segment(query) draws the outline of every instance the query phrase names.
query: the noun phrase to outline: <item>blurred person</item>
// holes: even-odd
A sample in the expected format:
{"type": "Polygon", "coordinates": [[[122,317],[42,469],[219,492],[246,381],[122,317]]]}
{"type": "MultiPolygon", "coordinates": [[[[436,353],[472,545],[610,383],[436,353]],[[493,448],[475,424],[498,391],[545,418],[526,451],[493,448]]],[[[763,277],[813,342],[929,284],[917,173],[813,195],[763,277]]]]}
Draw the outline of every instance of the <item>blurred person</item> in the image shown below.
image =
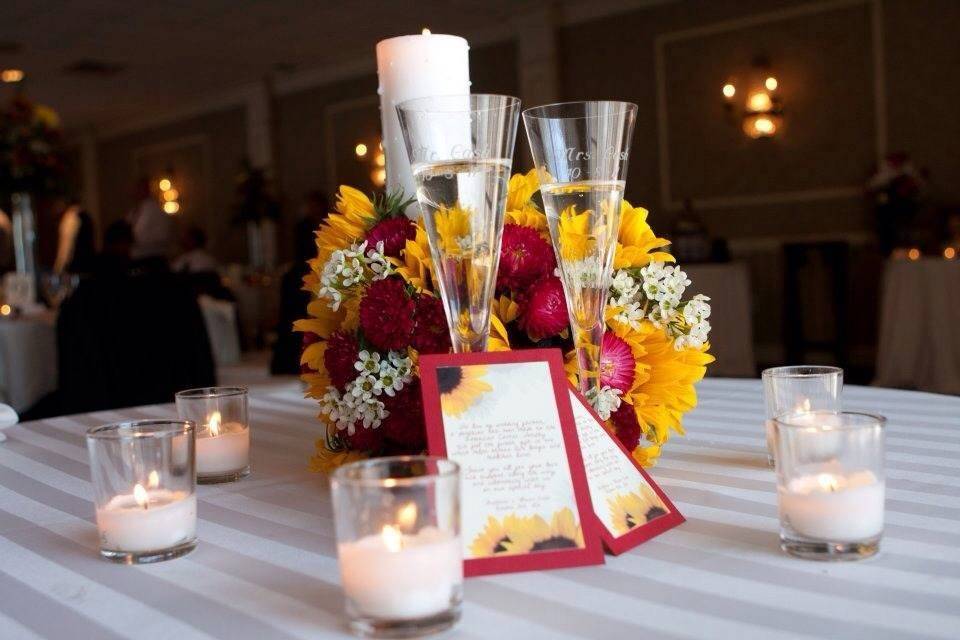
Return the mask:
{"type": "Polygon", "coordinates": [[[13,240],[12,239],[12,221],[6,212],[0,208],[0,275],[14,268],[13,240]]]}
{"type": "Polygon", "coordinates": [[[110,224],[105,230],[102,251],[95,257],[93,272],[102,275],[124,275],[129,272],[132,262],[131,258],[134,242],[133,231],[129,223],[124,220],[119,220],[110,224]]]}
{"type": "Polygon", "coordinates": [[[131,256],[134,260],[157,259],[165,261],[171,246],[173,231],[173,222],[169,215],[165,213],[152,194],[149,179],[141,178],[136,185],[135,196],[137,203],[127,216],[127,220],[131,227],[134,241],[131,256]]]}
{"type": "Polygon", "coordinates": [[[72,198],[67,200],[61,200],[59,208],[63,209],[60,220],[58,232],[58,245],[54,268],[54,273],[86,273],[93,269],[96,252],[94,223],[92,218],[81,206],[77,199],[72,198]]]}
{"type": "Polygon", "coordinates": [[[300,357],[302,349],[302,336],[298,333],[293,332],[293,322],[305,316],[306,306],[310,300],[310,294],[302,290],[302,278],[310,270],[307,260],[316,256],[317,250],[314,233],[329,211],[329,202],[326,195],[320,191],[311,191],[305,197],[301,208],[302,218],[294,225],[294,239],[295,253],[293,263],[283,276],[281,286],[280,315],[277,330],[278,339],[274,346],[271,368],[271,374],[300,374],[300,357]]]}
{"type": "Polygon", "coordinates": [[[207,235],[199,226],[191,226],[185,230],[181,238],[181,244],[184,252],[174,260],[172,264],[173,271],[194,273],[207,272],[215,272],[218,266],[217,261],[207,250],[207,235]]]}

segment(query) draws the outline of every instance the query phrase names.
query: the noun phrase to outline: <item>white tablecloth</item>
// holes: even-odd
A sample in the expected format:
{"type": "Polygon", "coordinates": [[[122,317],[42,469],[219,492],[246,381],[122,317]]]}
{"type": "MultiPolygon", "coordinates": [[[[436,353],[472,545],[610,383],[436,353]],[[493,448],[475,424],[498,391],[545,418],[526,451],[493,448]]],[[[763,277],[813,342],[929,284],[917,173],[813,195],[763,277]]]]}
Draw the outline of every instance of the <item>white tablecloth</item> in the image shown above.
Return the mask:
{"type": "Polygon", "coordinates": [[[960,394],[960,261],[949,261],[937,258],[925,258],[917,261],[893,260],[887,262],[883,284],[881,318],[877,360],[877,376],[875,382],[878,386],[913,388],[941,393],[960,394]]]}
{"type": "Polygon", "coordinates": [[[709,367],[709,375],[721,377],[752,377],[757,375],[753,344],[752,317],[752,297],[749,274],[746,263],[733,263],[680,265],[692,282],[688,290],[688,295],[703,294],[711,298],[712,313],[709,319],[711,326],[710,340],[712,352],[717,361],[709,367]]]}
{"type": "Polygon", "coordinates": [[[46,313],[13,319],[0,318],[0,401],[10,405],[19,412],[27,410],[43,397],[57,388],[57,360],[55,315],[46,313]]]}
{"type": "MultiPolygon", "coordinates": [[[[789,558],[779,551],[774,476],[767,467],[760,383],[754,380],[707,379],[700,385],[701,406],[686,419],[689,436],[671,441],[653,474],[687,518],[686,523],[620,557],[607,557],[605,566],[489,577],[467,580],[463,621],[447,638],[559,639],[580,638],[886,639],[956,638],[960,622],[960,399],[912,392],[846,387],[845,405],[888,415],[887,525],[880,555],[870,560],[851,564],[826,564],[789,558]]],[[[252,397],[252,476],[236,484],[199,487],[200,546],[186,558],[142,567],[117,566],[98,558],[83,430],[106,421],[174,415],[169,405],[57,418],[15,426],[0,449],[0,638],[37,638],[285,640],[345,637],[329,497],[325,479],[304,470],[317,431],[315,403],[302,400],[298,384],[285,389],[252,397]]]]}

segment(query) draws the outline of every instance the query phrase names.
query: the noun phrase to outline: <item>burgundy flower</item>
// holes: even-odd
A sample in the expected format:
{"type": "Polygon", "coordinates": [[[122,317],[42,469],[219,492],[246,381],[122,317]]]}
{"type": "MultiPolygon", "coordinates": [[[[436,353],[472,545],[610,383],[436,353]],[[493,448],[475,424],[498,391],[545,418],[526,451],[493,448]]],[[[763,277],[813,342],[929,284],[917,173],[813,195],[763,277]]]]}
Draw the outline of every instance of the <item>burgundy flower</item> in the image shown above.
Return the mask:
{"type": "Polygon", "coordinates": [[[381,398],[389,414],[384,420],[380,428],[384,433],[385,438],[397,449],[413,453],[422,451],[426,445],[426,435],[425,431],[419,381],[415,380],[405,386],[394,397],[382,396],[381,398]]]}
{"type": "Polygon", "coordinates": [[[359,345],[354,335],[341,331],[335,331],[328,340],[327,347],[324,353],[324,366],[333,385],[341,390],[358,375],[354,365],[358,358],[359,345]]]}
{"type": "Polygon", "coordinates": [[[556,335],[567,328],[569,322],[566,304],[561,281],[556,276],[549,276],[533,283],[528,289],[521,303],[520,314],[518,321],[520,328],[524,329],[532,340],[536,341],[556,335]]]}
{"type": "Polygon", "coordinates": [[[642,434],[642,430],[637,420],[636,414],[633,406],[624,402],[620,406],[616,411],[611,414],[611,420],[615,428],[616,436],[620,441],[629,451],[633,451],[639,444],[642,434]]]}
{"type": "Polygon", "coordinates": [[[381,350],[399,350],[408,346],[414,327],[414,301],[408,296],[401,278],[389,278],[373,282],[368,288],[360,304],[359,311],[360,324],[365,336],[374,347],[381,350]]]}
{"type": "Polygon", "coordinates": [[[552,273],[556,267],[553,249],[547,242],[543,240],[535,229],[515,224],[506,224],[503,231],[502,248],[496,285],[498,289],[506,289],[522,290],[537,280],[552,273]]]}
{"type": "Polygon", "coordinates": [[[412,339],[412,346],[422,353],[448,353],[451,347],[451,341],[444,308],[441,300],[436,297],[420,294],[416,300],[415,315],[415,327],[412,339]]]}
{"type": "Polygon", "coordinates": [[[376,247],[378,242],[384,242],[383,253],[388,256],[400,258],[401,252],[405,247],[406,241],[415,237],[416,228],[413,222],[404,216],[385,218],[372,227],[367,235],[368,250],[376,247]]]}
{"type": "Polygon", "coordinates": [[[355,425],[353,435],[348,435],[345,430],[340,433],[346,438],[351,450],[374,452],[381,450],[384,434],[383,424],[377,428],[365,428],[361,422],[355,425]]]}

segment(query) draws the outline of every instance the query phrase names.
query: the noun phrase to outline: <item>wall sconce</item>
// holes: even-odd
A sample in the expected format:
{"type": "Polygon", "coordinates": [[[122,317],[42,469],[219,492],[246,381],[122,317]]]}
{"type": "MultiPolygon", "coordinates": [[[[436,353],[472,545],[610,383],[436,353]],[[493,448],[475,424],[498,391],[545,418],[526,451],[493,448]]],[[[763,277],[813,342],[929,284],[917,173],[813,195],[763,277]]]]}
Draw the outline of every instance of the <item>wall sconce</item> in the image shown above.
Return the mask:
{"type": "Polygon", "coordinates": [[[783,108],[781,99],[777,92],[780,83],[775,76],[770,73],[766,63],[762,61],[754,61],[754,69],[747,81],[740,83],[732,79],[723,85],[722,92],[725,102],[725,108],[734,122],[739,124],[746,135],[755,139],[773,137],[783,126],[783,108]],[[738,103],[738,94],[743,96],[742,107],[738,103]]]}
{"type": "Polygon", "coordinates": [[[180,212],[180,205],[179,201],[180,195],[179,191],[173,186],[172,178],[168,177],[160,178],[158,183],[161,199],[161,206],[165,213],[172,216],[180,212]]]}
{"type": "MultiPolygon", "coordinates": [[[[378,141],[376,152],[372,154],[372,163],[373,167],[370,173],[370,179],[376,188],[383,187],[386,181],[385,156],[382,147],[382,142],[378,141]]],[[[364,142],[358,142],[354,148],[354,152],[358,160],[363,161],[370,157],[369,148],[364,142]]]]}

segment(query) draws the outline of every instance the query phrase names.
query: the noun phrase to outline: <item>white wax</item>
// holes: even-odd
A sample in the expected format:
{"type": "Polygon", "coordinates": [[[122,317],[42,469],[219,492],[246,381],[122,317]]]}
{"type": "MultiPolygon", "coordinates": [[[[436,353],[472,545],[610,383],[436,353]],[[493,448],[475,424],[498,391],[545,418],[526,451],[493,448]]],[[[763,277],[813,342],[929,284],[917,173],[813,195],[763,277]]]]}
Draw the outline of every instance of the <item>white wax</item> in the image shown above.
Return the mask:
{"type": "Polygon", "coordinates": [[[354,542],[338,544],[338,550],[342,584],[345,592],[360,614],[387,619],[415,619],[443,612],[450,607],[452,595],[463,581],[462,551],[460,539],[432,527],[425,527],[415,535],[403,535],[400,550],[391,549],[381,535],[369,535],[354,542]]]}
{"type": "Polygon", "coordinates": [[[869,471],[862,471],[846,475],[827,473],[814,473],[795,478],[779,491],[780,516],[796,533],[814,539],[836,542],[853,542],[865,540],[878,536],[882,533],[884,521],[885,484],[869,471]]]}
{"type": "Polygon", "coordinates": [[[124,494],[113,497],[104,507],[96,509],[96,519],[102,547],[108,550],[134,552],[142,552],[163,550],[191,540],[196,537],[197,503],[195,495],[161,489],[151,489],[147,491],[148,500],[145,508],[138,503],[133,494],[124,494]]]}
{"type": "Polygon", "coordinates": [[[218,435],[211,435],[209,429],[197,433],[196,442],[196,456],[197,472],[200,476],[223,474],[241,470],[249,465],[249,428],[237,422],[228,422],[220,425],[218,435]]]}
{"type": "MultiPolygon", "coordinates": [[[[406,100],[431,96],[466,95],[470,93],[468,42],[461,37],[437,34],[426,34],[395,37],[381,41],[376,46],[384,153],[386,158],[388,193],[401,187],[407,197],[415,197],[416,190],[395,106],[406,100]]],[[[419,217],[419,208],[414,204],[407,211],[411,218],[419,217]]]]}

